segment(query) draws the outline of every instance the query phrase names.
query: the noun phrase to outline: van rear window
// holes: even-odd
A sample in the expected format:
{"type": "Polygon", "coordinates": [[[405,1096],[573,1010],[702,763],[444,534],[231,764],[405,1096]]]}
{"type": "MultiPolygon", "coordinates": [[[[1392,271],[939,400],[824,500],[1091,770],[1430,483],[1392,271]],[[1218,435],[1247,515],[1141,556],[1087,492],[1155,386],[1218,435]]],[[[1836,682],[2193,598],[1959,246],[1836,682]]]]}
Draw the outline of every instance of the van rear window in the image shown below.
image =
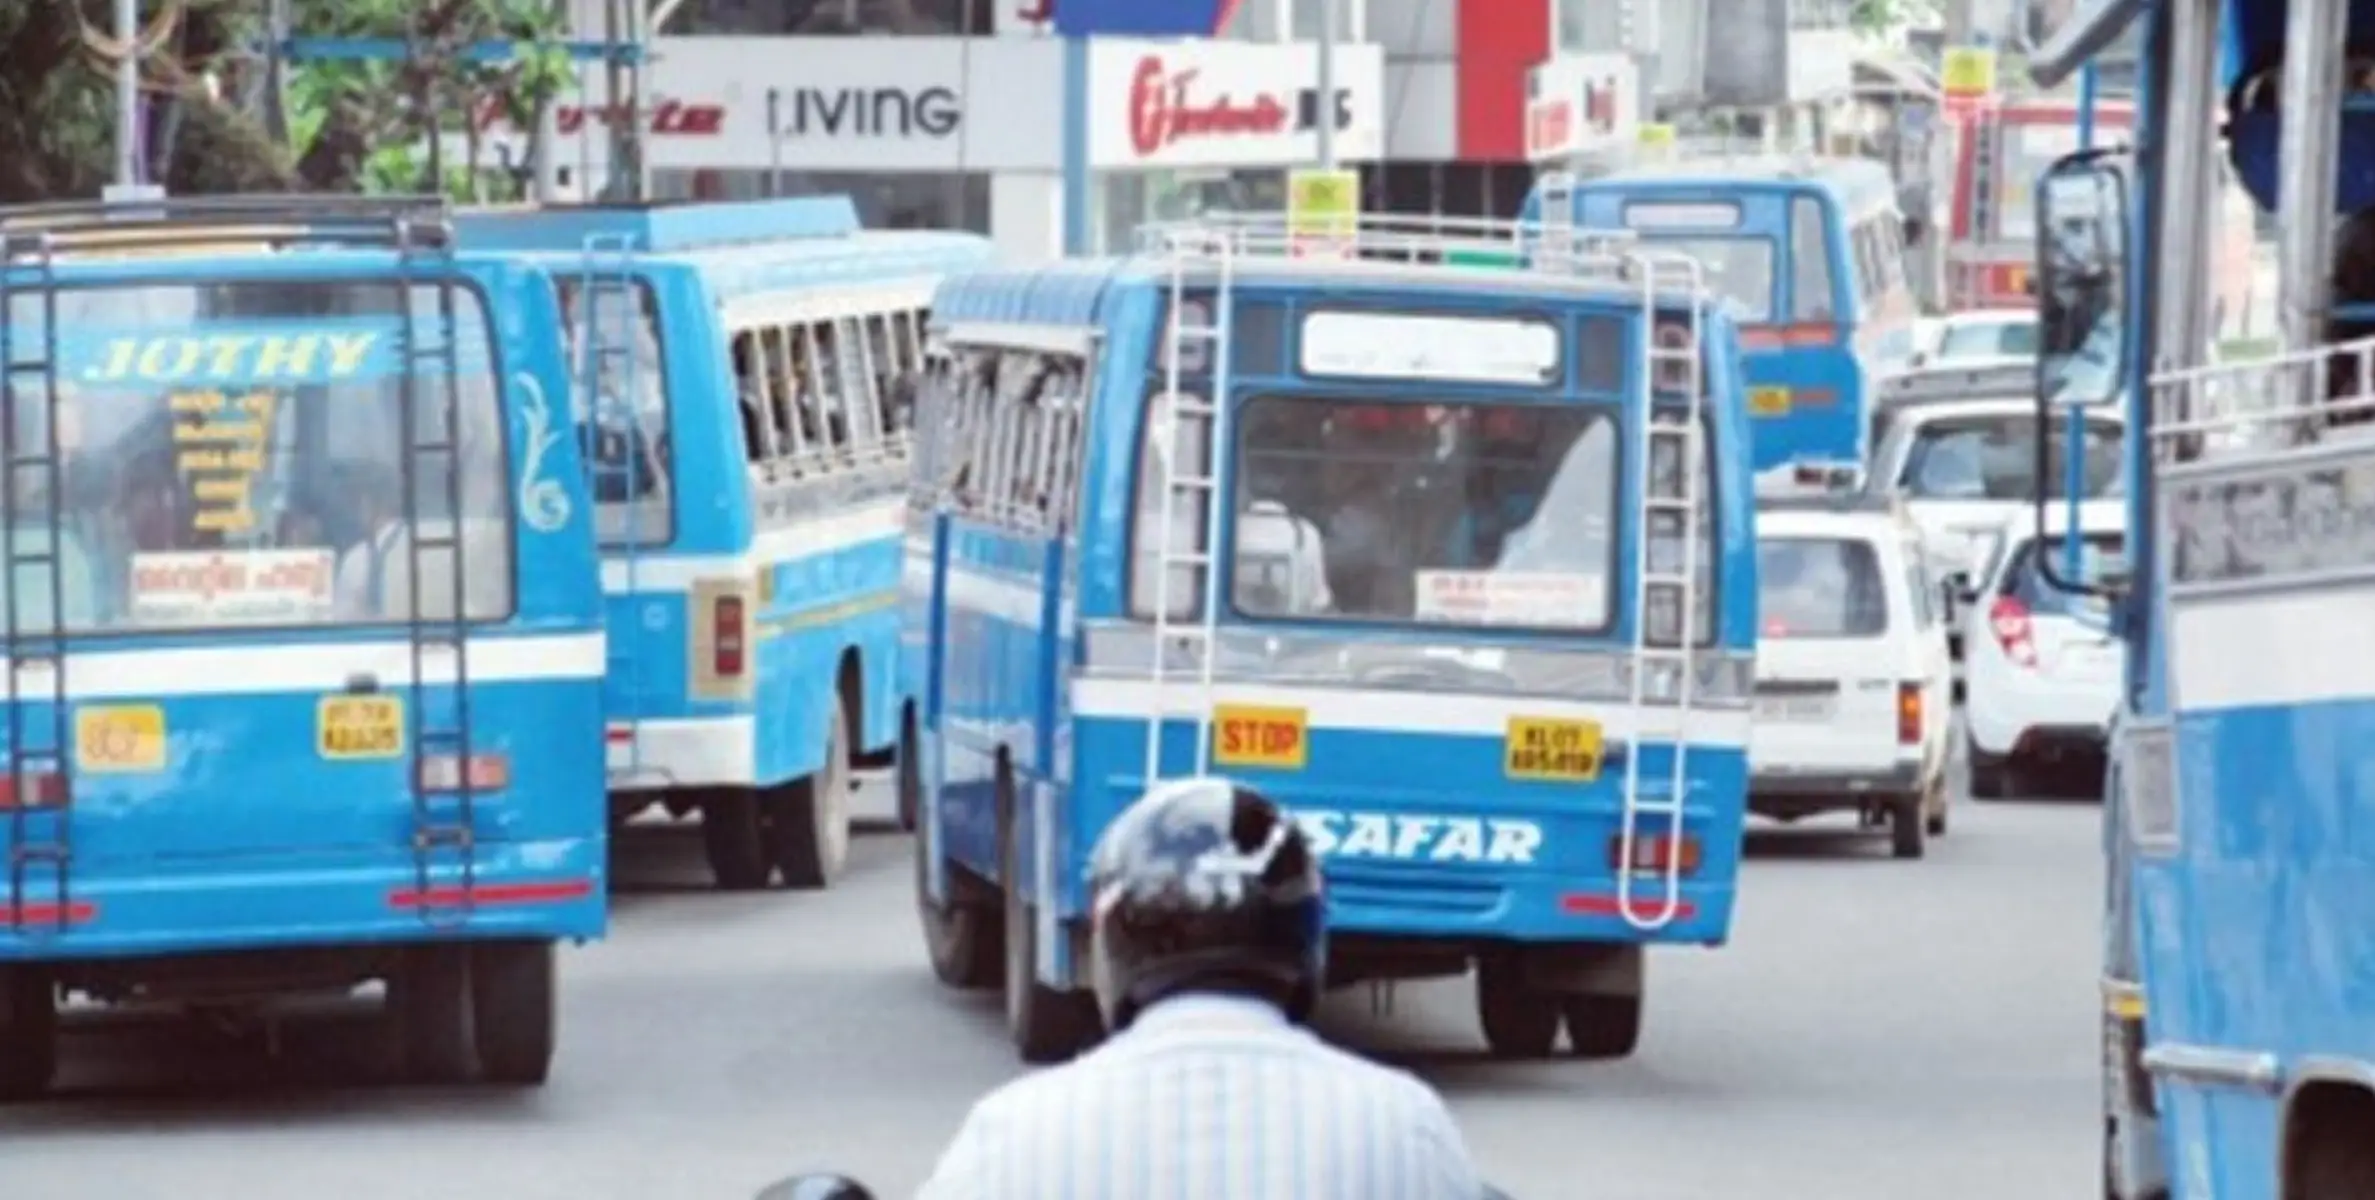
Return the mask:
{"type": "Polygon", "coordinates": [[[1875,551],[1869,542],[1846,538],[1768,537],[1758,543],[1761,634],[1767,638],[1869,638],[1884,635],[1889,626],[1886,588],[1875,551]]]}

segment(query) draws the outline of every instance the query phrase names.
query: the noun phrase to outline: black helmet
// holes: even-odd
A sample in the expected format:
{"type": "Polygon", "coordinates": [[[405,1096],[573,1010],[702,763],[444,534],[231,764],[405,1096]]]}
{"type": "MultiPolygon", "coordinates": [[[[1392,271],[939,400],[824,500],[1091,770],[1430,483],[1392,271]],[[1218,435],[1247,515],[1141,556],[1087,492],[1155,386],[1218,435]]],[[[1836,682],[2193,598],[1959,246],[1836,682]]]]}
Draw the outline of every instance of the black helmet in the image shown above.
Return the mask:
{"type": "Polygon", "coordinates": [[[1202,777],[1158,785],[1116,817],[1097,842],[1090,868],[1094,986],[1109,1029],[1124,1029],[1141,1009],[1169,995],[1195,991],[1242,991],[1274,999],[1296,1021],[1307,1016],[1325,979],[1324,890],[1320,869],[1305,834],[1281,809],[1259,793],[1222,778],[1202,777]]]}

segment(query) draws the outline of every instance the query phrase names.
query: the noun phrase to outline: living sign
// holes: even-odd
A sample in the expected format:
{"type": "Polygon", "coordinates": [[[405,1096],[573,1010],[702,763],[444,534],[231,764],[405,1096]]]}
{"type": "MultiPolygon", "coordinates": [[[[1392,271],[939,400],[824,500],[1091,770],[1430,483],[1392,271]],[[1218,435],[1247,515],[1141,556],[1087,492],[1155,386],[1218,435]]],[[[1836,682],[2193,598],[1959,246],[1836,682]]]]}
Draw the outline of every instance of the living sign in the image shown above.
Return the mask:
{"type": "Polygon", "coordinates": [[[956,130],[962,121],[962,105],[955,90],[941,86],[912,89],[896,86],[823,88],[804,85],[787,91],[770,90],[772,132],[779,137],[945,138],[956,130]]]}

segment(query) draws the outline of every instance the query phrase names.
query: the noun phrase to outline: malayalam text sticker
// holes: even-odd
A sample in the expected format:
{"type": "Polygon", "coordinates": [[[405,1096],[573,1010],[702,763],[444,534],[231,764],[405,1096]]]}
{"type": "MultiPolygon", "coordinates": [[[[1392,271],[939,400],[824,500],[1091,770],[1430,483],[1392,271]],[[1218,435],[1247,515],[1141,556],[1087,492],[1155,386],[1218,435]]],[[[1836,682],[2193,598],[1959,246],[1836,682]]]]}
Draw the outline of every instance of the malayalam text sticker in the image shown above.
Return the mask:
{"type": "Polygon", "coordinates": [[[383,695],[335,695],[321,699],[317,722],[317,749],[322,758],[336,760],[392,759],[401,755],[404,743],[404,707],[401,698],[383,695]]]}
{"type": "Polygon", "coordinates": [[[1590,720],[1512,717],[1508,725],[1505,746],[1505,774],[1508,778],[1564,782],[1591,782],[1600,775],[1604,753],[1604,736],[1599,724],[1590,720]]]}
{"type": "Polygon", "coordinates": [[[135,773],[161,770],[166,764],[166,721],[161,706],[151,704],[84,707],[77,711],[75,721],[75,747],[77,770],[88,773],[135,773]]]}
{"type": "Polygon", "coordinates": [[[1214,761],[1222,765],[1300,770],[1308,763],[1307,712],[1299,708],[1222,705],[1215,707],[1213,719],[1214,761]]]}

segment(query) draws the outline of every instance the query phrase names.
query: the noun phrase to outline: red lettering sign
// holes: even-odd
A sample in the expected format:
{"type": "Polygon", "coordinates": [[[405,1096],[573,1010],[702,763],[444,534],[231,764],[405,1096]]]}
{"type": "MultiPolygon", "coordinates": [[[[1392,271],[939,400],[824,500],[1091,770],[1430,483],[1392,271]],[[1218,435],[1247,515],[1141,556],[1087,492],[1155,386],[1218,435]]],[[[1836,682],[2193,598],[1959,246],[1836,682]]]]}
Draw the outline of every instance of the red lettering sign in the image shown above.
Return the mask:
{"type": "Polygon", "coordinates": [[[1224,94],[1207,98],[1191,96],[1190,87],[1200,72],[1195,68],[1168,73],[1160,57],[1149,55],[1140,60],[1133,77],[1128,107],[1131,143],[1139,156],[1150,156],[1173,144],[1193,138],[1276,135],[1288,131],[1292,115],[1285,100],[1266,92],[1244,101],[1224,94]]]}
{"type": "Polygon", "coordinates": [[[1530,106],[1527,115],[1526,149],[1529,155],[1538,155],[1563,149],[1569,145],[1573,135],[1574,109],[1570,102],[1562,99],[1536,103],[1530,106]]]}
{"type": "Polygon", "coordinates": [[[1617,92],[1618,82],[1613,76],[1594,83],[1587,84],[1585,90],[1585,126],[1592,132],[1605,135],[1615,132],[1619,108],[1622,102],[1617,92]]]}
{"type": "MultiPolygon", "coordinates": [[[[727,110],[721,105],[662,98],[642,108],[643,130],[655,136],[716,136],[722,133],[727,110]]],[[[592,106],[557,103],[553,108],[556,132],[562,136],[573,136],[585,131],[589,124],[607,128],[628,124],[632,113],[628,105],[592,106]]],[[[491,101],[481,107],[477,121],[482,131],[508,125],[502,105],[491,101]]]]}

